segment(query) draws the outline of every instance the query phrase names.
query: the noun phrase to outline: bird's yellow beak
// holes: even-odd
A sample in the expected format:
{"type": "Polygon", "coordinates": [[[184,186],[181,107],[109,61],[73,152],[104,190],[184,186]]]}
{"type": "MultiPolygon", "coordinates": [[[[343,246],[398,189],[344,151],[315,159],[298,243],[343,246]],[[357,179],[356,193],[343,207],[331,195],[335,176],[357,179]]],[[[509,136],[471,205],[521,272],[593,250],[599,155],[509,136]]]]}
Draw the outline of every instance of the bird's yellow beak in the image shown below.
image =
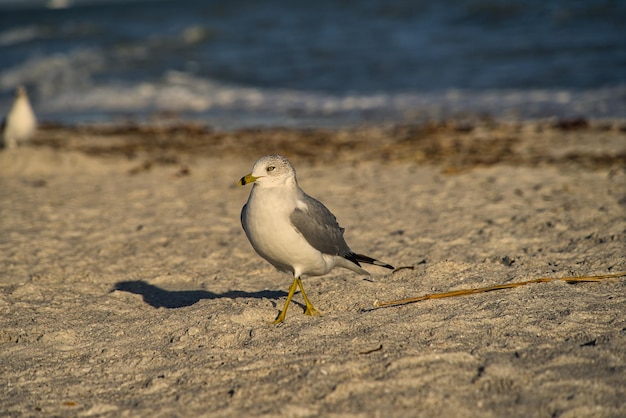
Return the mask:
{"type": "Polygon", "coordinates": [[[249,183],[251,183],[257,180],[258,178],[259,177],[255,177],[250,173],[240,179],[238,183],[239,186],[244,186],[249,183]]]}

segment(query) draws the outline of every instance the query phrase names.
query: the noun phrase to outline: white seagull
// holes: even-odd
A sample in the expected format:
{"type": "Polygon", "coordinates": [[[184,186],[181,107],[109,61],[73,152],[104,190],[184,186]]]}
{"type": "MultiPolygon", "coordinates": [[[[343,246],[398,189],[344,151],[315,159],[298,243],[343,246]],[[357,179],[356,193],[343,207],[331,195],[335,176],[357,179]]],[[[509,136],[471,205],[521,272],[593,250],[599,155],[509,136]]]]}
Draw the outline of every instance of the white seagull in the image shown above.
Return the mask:
{"type": "Polygon", "coordinates": [[[342,267],[364,275],[370,274],[360,266],[361,262],[375,265],[390,269],[395,267],[364,255],[354,253],[345,242],[343,235],[344,229],[339,226],[334,215],[322,203],[306,194],[298,185],[294,168],[285,157],[278,155],[269,155],[260,158],[255,164],[251,173],[241,178],[238,184],[242,186],[254,182],[247,203],[242,207],[241,222],[244,230],[251,244],[257,253],[279,270],[293,274],[294,280],[290,287],[285,306],[273,323],[277,324],[283,322],[290,302],[297,288],[300,288],[306,307],[305,315],[320,315],[306,295],[301,280],[301,275],[319,276],[327,274],[335,267],[342,267]]]}
{"type": "Polygon", "coordinates": [[[37,123],[35,115],[30,104],[26,90],[23,86],[19,86],[16,90],[15,100],[3,123],[2,130],[2,137],[5,148],[10,149],[16,148],[21,144],[31,139],[36,131],[37,123]]]}

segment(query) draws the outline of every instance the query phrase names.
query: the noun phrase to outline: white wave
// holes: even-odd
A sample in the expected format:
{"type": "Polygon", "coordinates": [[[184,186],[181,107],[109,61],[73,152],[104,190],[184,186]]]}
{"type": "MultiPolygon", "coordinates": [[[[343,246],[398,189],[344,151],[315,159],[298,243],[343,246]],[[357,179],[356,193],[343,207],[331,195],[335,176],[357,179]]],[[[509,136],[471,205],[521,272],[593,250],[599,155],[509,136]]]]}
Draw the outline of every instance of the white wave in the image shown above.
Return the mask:
{"type": "Polygon", "coordinates": [[[463,115],[489,115],[502,118],[529,118],[559,116],[618,117],[626,115],[626,86],[579,91],[567,90],[450,90],[438,92],[382,92],[370,94],[333,94],[311,91],[251,87],[229,84],[176,71],[168,71],[158,79],[138,82],[106,81],[97,79],[111,65],[97,49],[84,49],[32,59],[16,67],[0,71],[0,88],[8,91],[20,84],[25,84],[36,93],[35,108],[49,119],[75,121],[87,115],[91,119],[106,120],[112,114],[134,114],[140,117],[156,112],[166,112],[191,114],[210,119],[210,114],[230,114],[231,124],[243,126],[264,121],[268,124],[281,124],[288,120],[291,125],[314,118],[334,124],[374,121],[401,121],[421,119],[438,119],[463,115]]]}
{"type": "Polygon", "coordinates": [[[93,85],[92,80],[93,75],[105,68],[105,61],[102,55],[97,50],[81,49],[64,54],[60,53],[42,57],[34,57],[19,65],[0,72],[0,89],[9,90],[20,84],[33,86],[36,90],[39,97],[43,99],[49,98],[64,91],[89,88],[93,85]]]}
{"type": "Polygon", "coordinates": [[[0,31],[0,47],[6,47],[11,46],[30,41],[41,36],[37,27],[38,26],[31,25],[29,26],[25,26],[13,28],[4,31],[0,31]]]}

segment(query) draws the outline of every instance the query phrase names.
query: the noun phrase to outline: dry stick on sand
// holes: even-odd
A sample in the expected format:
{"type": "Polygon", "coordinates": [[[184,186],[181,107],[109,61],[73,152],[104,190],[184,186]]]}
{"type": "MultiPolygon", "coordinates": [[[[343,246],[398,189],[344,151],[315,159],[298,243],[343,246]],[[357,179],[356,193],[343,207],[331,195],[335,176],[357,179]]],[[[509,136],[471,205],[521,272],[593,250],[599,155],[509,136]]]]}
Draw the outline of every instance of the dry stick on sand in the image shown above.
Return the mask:
{"type": "Polygon", "coordinates": [[[429,294],[417,297],[384,302],[374,301],[374,307],[366,310],[369,311],[381,308],[403,305],[431,299],[437,299],[461,296],[498,290],[518,287],[535,283],[542,283],[560,280],[572,283],[577,282],[598,282],[605,279],[614,278],[626,277],[626,272],[594,276],[569,277],[557,278],[540,278],[532,280],[514,283],[496,285],[487,287],[459,290],[441,293],[429,294]]]}

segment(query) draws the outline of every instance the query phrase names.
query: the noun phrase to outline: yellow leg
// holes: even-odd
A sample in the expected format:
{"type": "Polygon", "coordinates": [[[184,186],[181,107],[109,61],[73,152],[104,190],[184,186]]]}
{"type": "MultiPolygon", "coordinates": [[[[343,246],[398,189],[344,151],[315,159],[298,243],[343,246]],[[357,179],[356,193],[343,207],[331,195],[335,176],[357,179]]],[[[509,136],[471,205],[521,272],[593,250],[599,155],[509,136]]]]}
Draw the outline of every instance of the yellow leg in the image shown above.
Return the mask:
{"type": "Polygon", "coordinates": [[[286,313],[289,305],[292,299],[297,288],[299,287],[306,305],[305,315],[320,316],[321,314],[312,304],[308,298],[304,290],[302,282],[300,278],[296,277],[293,282],[289,289],[287,299],[283,309],[273,323],[274,324],[278,324],[282,323],[285,319],[286,313]]]}
{"type": "Polygon", "coordinates": [[[290,286],[287,299],[283,309],[273,323],[274,324],[278,324],[282,323],[285,319],[285,316],[289,305],[298,285],[298,282],[299,278],[294,278],[294,280],[291,286],[290,286]]]}
{"type": "Polygon", "coordinates": [[[322,315],[321,314],[316,308],[314,308],[312,304],[308,298],[304,290],[302,282],[300,278],[296,278],[296,281],[301,290],[302,295],[306,305],[305,315],[318,316],[322,315]]]}

